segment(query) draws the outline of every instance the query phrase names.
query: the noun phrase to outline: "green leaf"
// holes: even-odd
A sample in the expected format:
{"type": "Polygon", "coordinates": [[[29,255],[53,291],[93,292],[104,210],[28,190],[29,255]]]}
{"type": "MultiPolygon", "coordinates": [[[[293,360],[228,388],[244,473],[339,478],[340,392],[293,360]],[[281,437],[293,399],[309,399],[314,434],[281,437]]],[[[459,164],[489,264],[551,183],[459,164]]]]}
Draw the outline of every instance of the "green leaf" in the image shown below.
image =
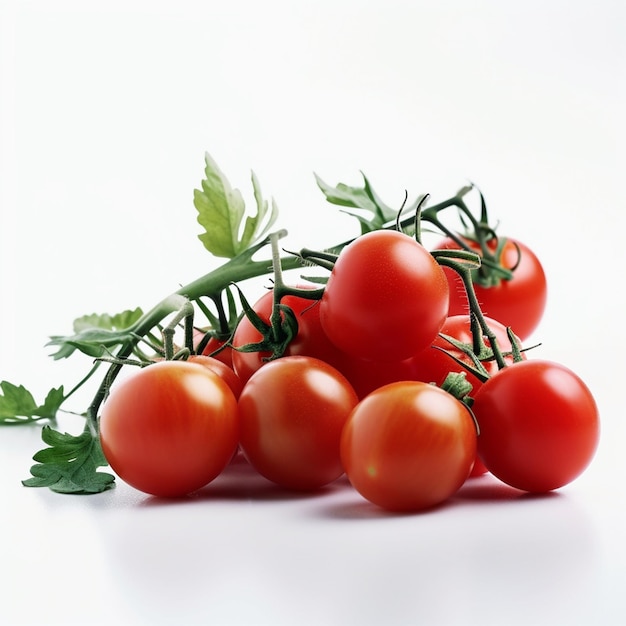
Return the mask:
{"type": "Polygon", "coordinates": [[[143,314],[142,309],[138,307],[133,310],[126,310],[120,313],[114,315],[106,314],[96,314],[86,315],[76,319],[73,323],[73,329],[75,333],[94,328],[112,330],[121,330],[126,329],[133,325],[143,314]]]}
{"type": "Polygon", "coordinates": [[[31,478],[22,481],[23,486],[34,487],[48,487],[54,492],[69,494],[88,494],[99,493],[113,487],[115,479],[113,475],[105,472],[98,472],[97,468],[107,465],[98,437],[93,435],[87,430],[77,436],[53,430],[49,425],[42,428],[42,440],[49,446],[36,453],[32,459],[38,462],[31,467],[31,478]]]}
{"type": "Polygon", "coordinates": [[[394,210],[383,202],[374,190],[366,176],[362,173],[364,187],[355,187],[340,183],[334,187],[323,181],[318,175],[314,174],[318,186],[324,194],[328,202],[336,205],[358,209],[362,212],[343,211],[356,218],[360,224],[362,233],[382,228],[385,224],[396,219],[397,214],[400,209],[394,210]]]}
{"type": "Polygon", "coordinates": [[[201,183],[202,190],[194,189],[194,205],[198,212],[197,221],[206,231],[198,236],[205,248],[215,256],[226,258],[233,258],[261,239],[275,223],[278,216],[278,210],[273,198],[271,203],[263,199],[256,175],[252,172],[251,176],[256,204],[256,214],[247,216],[244,223],[245,203],[240,191],[232,186],[210,155],[205,153],[205,178],[201,183]]]}
{"type": "Polygon", "coordinates": [[[103,314],[91,314],[76,319],[73,324],[74,335],[68,336],[51,336],[47,345],[58,346],[58,350],[51,355],[55,360],[68,358],[76,349],[93,358],[101,357],[106,351],[133,339],[132,325],[143,316],[143,311],[139,308],[132,310],[127,310],[115,315],[103,314]]]}
{"type": "Polygon", "coordinates": [[[0,384],[1,395],[0,393],[0,424],[18,424],[29,423],[44,419],[54,419],[58,410],[65,399],[63,387],[49,391],[42,405],[37,404],[32,394],[22,385],[18,386],[3,380],[0,384]]]}

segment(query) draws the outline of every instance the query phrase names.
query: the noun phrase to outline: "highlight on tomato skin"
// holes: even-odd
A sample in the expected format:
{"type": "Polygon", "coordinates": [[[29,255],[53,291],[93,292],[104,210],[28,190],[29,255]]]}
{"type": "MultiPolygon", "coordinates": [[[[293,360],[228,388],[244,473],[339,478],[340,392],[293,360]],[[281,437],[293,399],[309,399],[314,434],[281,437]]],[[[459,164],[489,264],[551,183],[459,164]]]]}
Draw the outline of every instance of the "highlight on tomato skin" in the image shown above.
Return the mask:
{"type": "Polygon", "coordinates": [[[413,238],[399,231],[377,230],[361,235],[342,250],[335,262],[320,302],[320,320],[327,337],[342,351],[357,358],[385,361],[397,361],[409,358],[432,342],[446,319],[448,308],[448,283],[442,269],[428,250],[413,238]]]}
{"type": "Polygon", "coordinates": [[[477,438],[475,424],[466,406],[447,392],[433,385],[417,381],[402,381],[383,386],[362,399],[348,418],[341,439],[341,456],[346,474],[352,485],[365,499],[386,510],[400,512],[421,511],[445,502],[463,485],[472,470],[476,454],[477,438]]]}
{"type": "Polygon", "coordinates": [[[222,378],[228,384],[237,400],[243,388],[244,383],[237,375],[231,366],[228,366],[225,362],[210,356],[204,354],[200,355],[192,355],[188,357],[187,362],[196,363],[205,367],[212,371],[222,378]]]}
{"type": "Polygon", "coordinates": [[[110,466],[123,481],[142,492],[159,497],[180,497],[202,488],[219,475],[233,457],[238,445],[237,401],[231,389],[224,380],[204,366],[184,361],[161,361],[141,369],[112,387],[109,396],[103,404],[100,419],[100,439],[103,452],[110,466]]]}
{"type": "Polygon", "coordinates": [[[513,487],[527,492],[544,493],[561,488],[576,479],[588,466],[594,457],[600,438],[600,419],[597,405],[591,391],[576,373],[561,364],[544,360],[529,359],[506,367],[487,381],[476,394],[472,408],[479,426],[478,452],[485,465],[494,476],[513,487]]]}

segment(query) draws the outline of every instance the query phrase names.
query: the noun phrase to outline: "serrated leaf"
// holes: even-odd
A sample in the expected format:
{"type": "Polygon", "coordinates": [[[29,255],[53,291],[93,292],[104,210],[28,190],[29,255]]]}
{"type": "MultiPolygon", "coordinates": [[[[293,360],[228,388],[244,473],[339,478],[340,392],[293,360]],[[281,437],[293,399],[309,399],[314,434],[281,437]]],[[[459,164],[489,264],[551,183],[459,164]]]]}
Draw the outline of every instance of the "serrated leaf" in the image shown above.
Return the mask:
{"type": "Polygon", "coordinates": [[[51,355],[53,359],[57,360],[68,357],[76,350],[77,350],[93,358],[101,357],[104,353],[132,339],[134,333],[127,331],[117,331],[102,329],[88,329],[72,336],[52,336],[46,345],[59,347],[58,351],[51,355]]]}
{"type": "Polygon", "coordinates": [[[86,315],[74,320],[73,325],[74,335],[68,336],[51,336],[47,345],[59,347],[57,351],[50,356],[56,360],[67,358],[77,350],[93,358],[101,357],[105,352],[133,338],[132,332],[129,330],[135,322],[142,317],[143,312],[140,307],[133,310],[126,310],[120,313],[112,315],[106,314],[96,314],[86,315]]]}
{"type": "Polygon", "coordinates": [[[364,213],[357,213],[350,211],[343,211],[359,221],[362,233],[382,228],[384,224],[396,219],[397,211],[385,204],[374,190],[366,176],[362,172],[364,187],[355,187],[340,183],[333,187],[321,179],[318,175],[314,174],[318,186],[325,196],[328,202],[340,206],[358,209],[364,213]]]}
{"type": "Polygon", "coordinates": [[[36,453],[32,459],[39,462],[31,467],[31,477],[21,482],[26,487],[48,487],[54,492],[69,494],[90,494],[102,492],[112,487],[115,479],[112,474],[97,471],[97,468],[106,466],[107,462],[101,448],[99,438],[86,430],[77,436],[57,431],[45,425],[42,431],[42,440],[49,446],[36,453]]]}
{"type": "Polygon", "coordinates": [[[232,186],[210,155],[205,153],[205,178],[201,183],[202,190],[194,189],[194,205],[198,212],[197,221],[205,230],[199,237],[205,248],[215,256],[226,258],[233,258],[250,247],[267,233],[278,217],[278,210],[273,198],[271,203],[263,199],[259,183],[253,171],[251,176],[256,206],[256,214],[246,216],[244,224],[245,203],[241,192],[232,186]]]}
{"type": "Polygon", "coordinates": [[[142,309],[138,307],[132,310],[126,310],[113,315],[107,314],[97,314],[95,313],[77,318],[73,323],[73,329],[75,333],[79,333],[85,330],[97,328],[111,330],[121,330],[126,329],[133,325],[143,314],[142,309]]]}
{"type": "Polygon", "coordinates": [[[32,394],[23,385],[17,386],[7,381],[1,381],[0,386],[1,393],[0,397],[0,424],[14,424],[29,423],[44,419],[54,419],[58,410],[65,399],[63,386],[49,391],[42,405],[37,404],[32,394]]]}

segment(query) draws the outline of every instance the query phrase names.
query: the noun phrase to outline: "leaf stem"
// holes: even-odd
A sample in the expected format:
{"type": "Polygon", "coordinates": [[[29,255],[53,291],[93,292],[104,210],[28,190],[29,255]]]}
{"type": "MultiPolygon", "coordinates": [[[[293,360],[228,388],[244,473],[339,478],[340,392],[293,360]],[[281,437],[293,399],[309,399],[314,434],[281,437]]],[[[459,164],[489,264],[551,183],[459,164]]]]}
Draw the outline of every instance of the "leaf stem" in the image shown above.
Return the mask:
{"type": "MultiPolygon", "coordinates": [[[[149,332],[169,315],[180,310],[187,301],[195,301],[202,297],[211,297],[225,289],[231,284],[272,273],[272,264],[267,260],[253,260],[253,256],[270,242],[270,236],[225,263],[219,267],[184,286],[168,296],[147,312],[128,329],[133,337],[120,346],[115,356],[121,361],[129,357],[140,338],[149,332]]],[[[109,389],[122,367],[121,363],[112,363],[109,368],[87,411],[87,417],[91,431],[98,433],[98,413],[100,406],[106,397],[109,389]]],[[[302,266],[302,261],[299,257],[289,256],[280,258],[280,263],[283,269],[295,269],[302,266]]],[[[281,237],[284,231],[279,231],[281,237]]]]}

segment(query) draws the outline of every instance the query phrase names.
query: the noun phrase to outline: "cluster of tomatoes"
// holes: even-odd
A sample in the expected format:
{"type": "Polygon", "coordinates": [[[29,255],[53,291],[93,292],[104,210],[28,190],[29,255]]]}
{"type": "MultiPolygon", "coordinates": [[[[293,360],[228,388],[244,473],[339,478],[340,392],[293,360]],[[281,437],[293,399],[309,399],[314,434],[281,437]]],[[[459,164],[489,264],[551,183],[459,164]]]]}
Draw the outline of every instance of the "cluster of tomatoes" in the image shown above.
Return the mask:
{"type": "MultiPolygon", "coordinates": [[[[561,364],[529,357],[520,346],[539,324],[546,302],[546,281],[541,265],[531,250],[516,241],[494,241],[502,267],[512,271],[509,278],[472,286],[482,311],[469,306],[467,287],[453,267],[437,262],[437,257],[414,238],[398,230],[378,230],[360,236],[339,252],[320,298],[311,298],[314,287],[275,285],[252,306],[255,316],[242,316],[229,343],[217,352],[211,342],[201,355],[155,363],[114,384],[100,414],[100,433],[103,452],[114,471],[126,482],[145,493],[167,497],[186,495],[207,485],[222,472],[239,449],[260,475],[289,490],[315,490],[345,475],[362,497],[390,511],[417,511],[437,505],[452,496],[469,477],[488,472],[520,491],[539,492],[554,490],[574,480],[593,458],[599,436],[598,410],[591,392],[576,374],[561,364]],[[296,332],[277,359],[267,347],[258,319],[276,334],[276,312],[280,321],[296,319],[296,332]],[[453,393],[450,381],[461,383],[462,393],[453,393]]],[[[458,247],[458,242],[448,239],[436,247],[441,250],[458,247]]]]}

